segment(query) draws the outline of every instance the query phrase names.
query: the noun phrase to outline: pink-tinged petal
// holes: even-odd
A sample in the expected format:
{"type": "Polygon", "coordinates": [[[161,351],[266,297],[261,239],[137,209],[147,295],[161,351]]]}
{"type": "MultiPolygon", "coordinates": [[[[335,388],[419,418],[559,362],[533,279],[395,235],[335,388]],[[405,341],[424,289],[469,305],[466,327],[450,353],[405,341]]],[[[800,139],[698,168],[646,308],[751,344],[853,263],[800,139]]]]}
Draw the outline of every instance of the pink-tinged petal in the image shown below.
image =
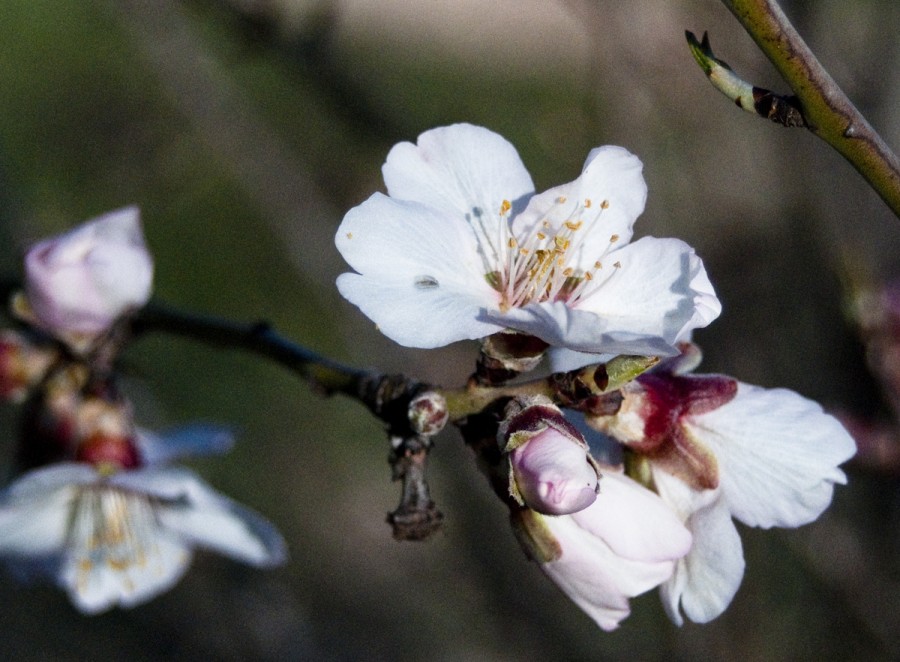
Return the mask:
{"type": "Polygon", "coordinates": [[[571,266],[586,270],[612,250],[629,242],[632,236],[634,222],[644,209],[647,195],[647,187],[642,174],[642,163],[637,157],[621,147],[605,146],[591,150],[580,176],[573,182],[550,189],[531,198],[525,211],[513,220],[514,234],[519,237],[526,236],[548,221],[551,235],[567,222],[581,222],[581,227],[574,233],[571,266]]]}
{"type": "Polygon", "coordinates": [[[656,587],[670,576],[674,565],[673,561],[647,562],[630,560],[617,555],[604,540],[586,531],[570,516],[545,516],[546,523],[561,545],[562,553],[558,559],[541,565],[545,573],[581,608],[604,630],[614,630],[630,612],[628,599],[656,587]]]}
{"type": "Polygon", "coordinates": [[[341,294],[375,322],[383,333],[402,345],[416,347],[435,347],[459,340],[484,337],[504,328],[478,319],[481,309],[498,304],[499,296],[484,278],[487,271],[472,230],[465,221],[412,202],[398,202],[379,193],[346,214],[336,237],[337,247],[347,261],[359,274],[342,274],[336,283],[341,294]]]}
{"type": "Polygon", "coordinates": [[[549,427],[509,453],[510,462],[516,484],[521,495],[528,507],[545,514],[559,515],[577,512],[587,508],[597,499],[598,470],[587,460],[587,449],[583,442],[577,443],[557,429],[549,427]]]}
{"type": "Polygon", "coordinates": [[[457,124],[426,131],[419,136],[416,144],[405,142],[395,145],[390,152],[382,170],[388,193],[393,198],[420,202],[438,209],[452,210],[460,220],[469,215],[485,215],[497,223],[499,211],[504,200],[514,203],[531,195],[534,189],[531,179],[515,148],[503,137],[485,128],[466,124],[457,124]]]}
{"type": "Polygon", "coordinates": [[[767,528],[772,526],[793,527],[807,523],[817,518],[831,502],[834,485],[846,483],[846,477],[838,466],[854,455],[856,446],[849,434],[835,418],[823,412],[820,405],[786,389],[767,389],[740,383],[736,397],[726,405],[707,413],[684,420],[685,431],[697,438],[715,453],[721,468],[721,486],[732,515],[747,525],[767,528]]]}
{"type": "Polygon", "coordinates": [[[571,516],[574,521],[585,530],[604,540],[617,555],[632,560],[652,563],[682,558],[691,547],[691,536],[678,517],[660,497],[623,474],[613,470],[603,470],[600,485],[600,493],[594,505],[571,516]]]}
{"type": "Polygon", "coordinates": [[[682,610],[690,621],[706,623],[719,616],[728,606],[739,588],[745,568],[741,542],[721,490],[707,490],[700,492],[691,489],[678,479],[662,471],[654,471],[654,479],[662,497],[685,516],[687,525],[693,535],[693,543],[689,553],[677,562],[672,577],[660,587],[661,600],[671,620],[679,626],[683,624],[682,610]]]}
{"type": "Polygon", "coordinates": [[[65,233],[40,242],[27,250],[25,261],[25,283],[28,300],[34,314],[41,325],[52,333],[79,333],[94,334],[104,332],[114,320],[130,308],[142,306],[149,298],[152,285],[153,261],[144,243],[137,207],[128,207],[102,216],[65,233]]]}
{"type": "Polygon", "coordinates": [[[231,429],[224,426],[209,424],[193,424],[179,427],[161,434],[142,429],[138,429],[135,441],[144,465],[160,465],[182,458],[224,454],[230,450],[234,444],[235,440],[231,429]]]}

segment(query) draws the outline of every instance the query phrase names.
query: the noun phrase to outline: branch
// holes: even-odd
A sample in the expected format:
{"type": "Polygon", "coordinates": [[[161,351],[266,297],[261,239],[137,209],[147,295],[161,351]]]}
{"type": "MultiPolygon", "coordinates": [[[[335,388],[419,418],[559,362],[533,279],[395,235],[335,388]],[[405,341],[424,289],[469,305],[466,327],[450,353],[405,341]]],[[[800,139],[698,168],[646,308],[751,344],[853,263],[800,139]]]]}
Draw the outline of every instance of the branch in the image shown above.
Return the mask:
{"type": "Polygon", "coordinates": [[[808,129],[827,142],[846,158],[875,190],[896,215],[900,218],[900,161],[822,66],[792,25],[775,0],[722,0],[777,69],[794,93],[798,109],[808,129]]]}

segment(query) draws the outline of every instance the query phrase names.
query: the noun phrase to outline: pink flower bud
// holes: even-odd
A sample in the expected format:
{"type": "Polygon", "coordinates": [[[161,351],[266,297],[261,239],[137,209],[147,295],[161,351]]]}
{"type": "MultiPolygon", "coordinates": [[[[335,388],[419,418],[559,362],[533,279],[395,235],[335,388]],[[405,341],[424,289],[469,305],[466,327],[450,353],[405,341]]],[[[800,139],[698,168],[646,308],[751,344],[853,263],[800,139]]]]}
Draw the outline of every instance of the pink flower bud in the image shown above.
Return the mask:
{"type": "Polygon", "coordinates": [[[597,497],[598,477],[595,467],[587,460],[585,449],[557,430],[549,427],[510,453],[511,466],[520,494],[529,507],[542,513],[557,515],[573,513],[582,510],[592,504],[597,497]]]}
{"type": "Polygon", "coordinates": [[[555,515],[570,514],[584,509],[593,503],[597,496],[599,473],[582,435],[565,418],[561,411],[549,399],[540,397],[527,401],[515,400],[507,407],[507,418],[500,427],[498,438],[502,450],[508,453],[510,472],[509,488],[511,496],[519,503],[541,513],[555,515]]]}
{"type": "Polygon", "coordinates": [[[142,306],[149,299],[152,283],[153,261],[144,244],[137,207],[129,207],[104,215],[63,234],[41,241],[30,248],[25,256],[26,291],[29,304],[38,324],[54,334],[75,333],[97,335],[105,332],[118,317],[130,309],[142,306]]]}

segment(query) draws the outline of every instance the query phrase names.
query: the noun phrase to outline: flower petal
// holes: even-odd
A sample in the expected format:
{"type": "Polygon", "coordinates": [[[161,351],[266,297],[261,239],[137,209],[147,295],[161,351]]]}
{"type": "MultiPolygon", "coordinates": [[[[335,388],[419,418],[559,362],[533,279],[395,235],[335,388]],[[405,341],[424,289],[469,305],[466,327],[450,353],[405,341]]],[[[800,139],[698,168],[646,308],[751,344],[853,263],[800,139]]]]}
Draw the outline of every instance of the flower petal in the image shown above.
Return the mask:
{"type": "Polygon", "coordinates": [[[471,214],[498,214],[504,199],[516,204],[534,192],[534,185],[515,148],[503,137],[485,128],[466,124],[456,124],[427,131],[419,136],[416,144],[405,142],[395,145],[390,152],[382,170],[388,193],[392,198],[415,201],[443,210],[453,210],[461,220],[471,214]]]}
{"type": "Polygon", "coordinates": [[[540,338],[552,346],[569,348],[582,353],[593,353],[598,356],[623,354],[644,355],[672,355],[676,350],[664,339],[640,329],[634,330],[625,328],[621,320],[603,317],[592,311],[574,309],[569,307],[562,301],[531,304],[521,308],[512,308],[505,313],[493,310],[485,310],[480,317],[482,321],[517,330],[540,338]]]}
{"type": "Polygon", "coordinates": [[[484,278],[489,271],[481,257],[474,234],[466,222],[417,203],[396,201],[376,193],[361,205],[348,212],[338,231],[335,244],[349,264],[361,274],[344,274],[336,281],[341,294],[377,324],[383,333],[402,345],[416,347],[435,347],[459,340],[480,338],[500,330],[502,326],[477,319],[483,307],[496,305],[500,297],[484,278]]]}
{"type": "Polygon", "coordinates": [[[219,494],[190,471],[180,468],[166,468],[157,470],[149,469],[122,475],[117,485],[155,496],[162,500],[156,513],[161,526],[186,541],[215,550],[238,560],[258,566],[271,566],[281,564],[286,558],[285,542],[273,525],[259,515],[219,494]]]}
{"type": "Polygon", "coordinates": [[[584,530],[569,514],[568,516],[545,516],[546,523],[562,547],[562,555],[558,560],[541,564],[542,569],[560,588],[604,630],[614,630],[630,612],[628,598],[638,595],[658,585],[669,577],[674,565],[672,561],[650,563],[626,559],[616,554],[604,540],[584,530]]]}
{"type": "Polygon", "coordinates": [[[58,584],[66,588],[75,606],[86,613],[96,613],[117,605],[128,607],[145,601],[172,587],[182,575],[190,561],[190,553],[181,542],[169,535],[158,523],[155,510],[156,504],[147,495],[111,487],[106,482],[80,489],[72,507],[64,558],[57,577],[58,584]]]}
{"type": "Polygon", "coordinates": [[[720,490],[694,491],[679,479],[663,471],[654,471],[654,480],[664,500],[671,504],[686,517],[686,523],[693,536],[693,543],[689,553],[676,563],[672,577],[660,587],[660,596],[667,613],[673,622],[680,626],[683,622],[681,611],[692,621],[706,623],[719,616],[731,602],[741,583],[745,566],[740,538],[731,518],[727,504],[720,490]]]}
{"type": "Polygon", "coordinates": [[[680,558],[686,554],[691,547],[691,535],[678,518],[660,497],[620,472],[604,468],[600,484],[600,492],[594,505],[584,510],[572,514],[572,518],[585,530],[603,539],[619,557],[646,562],[656,562],[680,558]]]}
{"type": "Polygon", "coordinates": [[[846,483],[846,476],[837,466],[855,454],[855,445],[849,434],[835,418],[823,412],[820,405],[786,389],[767,389],[739,383],[736,397],[724,406],[685,421],[685,430],[714,451],[721,469],[721,486],[732,515],[747,525],[767,528],[772,526],[793,527],[815,520],[831,502],[834,483],[846,483]]]}
{"type": "Polygon", "coordinates": [[[712,290],[701,261],[686,243],[673,239],[659,239],[647,237],[614,252],[603,265],[604,279],[592,284],[590,293],[581,297],[573,309],[561,301],[532,304],[503,313],[487,311],[482,319],[537,336],[550,344],[582,352],[620,354],[675,355],[678,351],[674,345],[693,329],[708,324],[720,311],[720,305],[712,290]]]}
{"type": "Polygon", "coordinates": [[[14,498],[4,498],[0,511],[0,554],[7,556],[42,556],[57,553],[64,547],[71,506],[77,489],[70,485],[56,485],[42,492],[32,489],[37,487],[34,483],[14,498]]]}
{"type": "Polygon", "coordinates": [[[579,242],[579,248],[574,249],[572,266],[583,270],[590,269],[594,263],[616,247],[627,244],[633,235],[633,223],[644,210],[647,194],[647,187],[642,174],[642,163],[637,157],[621,147],[605,146],[591,150],[580,176],[572,182],[548,190],[531,198],[524,212],[513,219],[513,234],[518,237],[529,235],[547,221],[550,225],[552,234],[568,221],[580,222],[582,227],[574,234],[573,242],[579,242]]]}
{"type": "Polygon", "coordinates": [[[13,506],[17,503],[27,500],[39,500],[43,498],[49,493],[74,486],[92,484],[98,480],[98,472],[91,466],[83,463],[66,462],[51,465],[28,471],[22,475],[0,493],[0,505],[7,506],[13,506]]]}
{"type": "Polygon", "coordinates": [[[158,465],[167,463],[180,458],[223,454],[230,450],[234,444],[234,436],[230,428],[219,425],[198,423],[184,426],[159,434],[143,429],[137,429],[136,442],[143,462],[147,465],[158,465]]]}

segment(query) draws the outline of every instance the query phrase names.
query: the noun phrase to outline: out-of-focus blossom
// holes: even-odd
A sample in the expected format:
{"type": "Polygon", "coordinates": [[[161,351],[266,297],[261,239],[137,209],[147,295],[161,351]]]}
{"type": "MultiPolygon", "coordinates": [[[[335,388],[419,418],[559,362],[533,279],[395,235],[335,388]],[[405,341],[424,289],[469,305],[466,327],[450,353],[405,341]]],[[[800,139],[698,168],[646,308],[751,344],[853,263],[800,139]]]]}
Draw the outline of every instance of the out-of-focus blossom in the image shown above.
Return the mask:
{"type": "Polygon", "coordinates": [[[672,577],[662,588],[663,602],[672,620],[681,625],[682,613],[695,622],[707,622],[718,616],[729,604],[742,580],[744,565],[741,542],[731,518],[753,527],[795,527],[815,520],[831,503],[834,485],[847,482],[839,466],[855,453],[855,444],[845,429],[816,403],[785,389],[764,389],[718,375],[680,375],[662,370],[643,374],[623,389],[624,399],[620,410],[616,415],[587,417],[588,423],[614,437],[637,454],[636,466],[693,533],[694,543],[689,554],[679,562],[672,577]]]}
{"type": "MultiPolygon", "coordinates": [[[[187,569],[195,546],[211,549],[252,565],[269,567],[285,560],[285,543],[272,525],[253,512],[219,494],[186,469],[146,463],[146,457],[169,458],[174,454],[165,449],[165,439],[144,435],[138,444],[119,436],[98,434],[84,441],[78,452],[78,462],[63,462],[28,471],[0,494],[0,554],[11,568],[25,574],[51,576],[68,594],[74,605],[85,614],[97,613],[115,606],[129,607],[140,604],[171,588],[187,569]]],[[[221,430],[196,428],[189,444],[182,434],[176,444],[179,452],[202,452],[223,447],[221,430]]]]}
{"type": "Polygon", "coordinates": [[[600,494],[592,505],[573,514],[558,516],[544,515],[525,509],[513,512],[513,522],[523,546],[555,583],[604,630],[614,630],[630,612],[629,599],[660,585],[671,577],[676,562],[687,554],[691,546],[691,535],[671,509],[655,494],[612,468],[604,468],[600,494]]]}
{"type": "Polygon", "coordinates": [[[508,454],[510,469],[509,494],[522,505],[544,514],[561,515],[576,512],[589,506],[597,499],[599,470],[591,457],[583,437],[564,417],[562,413],[548,398],[539,397],[529,400],[511,402],[507,409],[507,417],[501,425],[497,436],[502,450],[508,454]]]}
{"type": "Polygon", "coordinates": [[[153,260],[145,245],[137,207],[127,207],[96,218],[63,234],[42,241],[29,248],[25,257],[25,288],[28,306],[36,324],[57,337],[65,339],[72,334],[95,336],[103,333],[123,314],[146,303],[152,290],[153,260]]]}
{"type": "Polygon", "coordinates": [[[644,238],[630,244],[633,223],[645,207],[646,189],[640,160],[623,148],[607,146],[592,150],[578,179],[535,196],[532,181],[513,146],[500,136],[482,127],[459,124],[423,132],[417,144],[401,143],[392,148],[383,169],[388,195],[377,193],[346,215],[336,235],[336,246],[356,273],[341,274],[336,284],[343,295],[377,323],[381,331],[402,345],[429,348],[460,340],[482,338],[510,328],[536,337],[553,346],[595,353],[672,354],[673,343],[717,317],[721,308],[700,260],[689,246],[675,239],[644,238]]]}

